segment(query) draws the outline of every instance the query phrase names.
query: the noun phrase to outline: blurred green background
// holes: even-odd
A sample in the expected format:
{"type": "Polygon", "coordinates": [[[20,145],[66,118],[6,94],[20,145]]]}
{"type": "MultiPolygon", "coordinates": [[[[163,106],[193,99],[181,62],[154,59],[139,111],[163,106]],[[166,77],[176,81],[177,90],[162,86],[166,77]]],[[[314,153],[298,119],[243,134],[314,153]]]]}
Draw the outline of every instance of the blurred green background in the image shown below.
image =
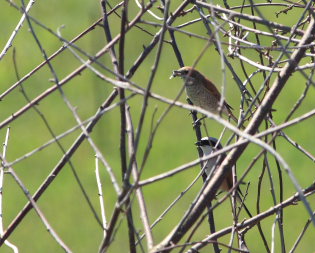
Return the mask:
{"type": "MultiPolygon", "coordinates": [[[[95,220],[73,176],[70,167],[66,166],[37,203],[52,226],[73,252],[96,252],[102,239],[102,230],[95,220]]],[[[158,129],[151,153],[141,178],[145,179],[174,168],[197,158],[198,154],[194,145],[195,137],[189,112],[173,107],[158,129]]],[[[101,17],[100,1],[58,1],[48,2],[36,1],[29,14],[54,31],[63,25],[62,36],[69,41],[101,17]]],[[[99,79],[90,70],[85,70],[62,88],[82,119],[92,116],[113,89],[112,85],[99,79]]],[[[33,108],[9,124],[11,130],[6,159],[12,161],[53,138],[33,108]]],[[[154,221],[189,184],[199,171],[197,166],[173,177],[143,188],[150,220],[154,221]]],[[[23,252],[62,252],[35,213],[31,211],[8,239],[23,252]]],[[[121,180],[119,147],[120,125],[119,107],[104,114],[91,135],[114,171],[117,178],[121,180]]],[[[63,155],[58,146],[53,144],[13,167],[31,193],[35,192],[63,155]]],[[[156,76],[153,82],[152,91],[174,100],[182,86],[181,79],[168,80],[171,72],[179,67],[170,44],[165,43],[156,76]]],[[[95,177],[95,165],[94,152],[86,140],[71,159],[82,182],[95,208],[99,213],[99,205],[95,177]]],[[[44,60],[26,23],[13,41],[19,73],[22,77],[44,60]]],[[[300,185],[305,188],[315,180],[314,163],[280,136],[277,140],[277,149],[290,166],[300,185]]],[[[55,134],[59,134],[74,126],[76,122],[59,93],[56,91],[39,103],[38,107],[47,119],[55,134]]],[[[274,121],[280,125],[305,88],[306,80],[298,73],[292,76],[275,104],[274,121]]],[[[161,241],[178,222],[200,188],[202,183],[200,179],[153,230],[155,244],[161,241]]],[[[4,228],[8,225],[26,203],[26,198],[11,176],[6,174],[3,189],[3,210],[4,228]]],[[[284,225],[287,250],[291,248],[309,216],[302,203],[284,210],[284,225]]],[[[129,69],[142,51],[152,41],[152,36],[135,27],[126,36],[125,71],[129,69]]],[[[315,119],[311,118],[295,126],[286,129],[285,133],[314,155],[314,131],[315,119]]],[[[223,81],[220,59],[212,44],[198,63],[197,68],[215,82],[219,88],[223,81]]],[[[22,15],[7,2],[2,1],[0,18],[1,28],[0,44],[2,49],[22,15]]],[[[192,65],[204,48],[206,42],[176,32],[176,38],[186,65],[192,65]]],[[[168,106],[150,98],[137,158],[140,164],[149,138],[152,118],[157,107],[154,124],[168,106]]],[[[52,76],[47,65],[22,84],[29,97],[34,98],[53,85],[49,80],[52,76]]],[[[60,81],[82,64],[67,50],[53,60],[52,64],[60,81]]],[[[0,122],[4,120],[27,103],[18,87],[1,101],[0,122]]],[[[106,43],[103,29],[99,26],[75,44],[92,55],[99,51],[106,43]]],[[[6,56],[0,61],[1,93],[11,86],[16,80],[12,57],[14,49],[10,48],[6,56]]],[[[246,204],[255,213],[258,179],[263,164],[261,158],[246,178],[250,185],[246,204]]],[[[268,6],[260,9],[268,19],[291,26],[296,23],[302,10],[294,9],[287,14],[276,18],[275,12],[283,8],[268,6]]],[[[117,198],[104,167],[101,170],[107,220],[111,215],[117,198]]],[[[60,48],[63,44],[51,34],[33,23],[36,33],[48,56],[60,48]]],[[[131,80],[144,88],[147,84],[156,55],[156,48],[146,59],[131,80]]],[[[108,252],[128,252],[126,220],[122,218],[114,241],[108,252]]],[[[227,79],[226,96],[238,116],[240,92],[228,69],[225,74],[227,79]]],[[[215,210],[216,225],[218,230],[232,224],[233,220],[229,200],[215,210]]],[[[240,176],[261,148],[250,144],[238,162],[237,170],[240,176]]],[[[313,252],[315,231],[311,224],[296,252],[313,252]]],[[[273,205],[268,176],[264,176],[262,188],[261,211],[273,205]]],[[[304,102],[294,115],[296,117],[314,109],[315,88],[311,87],[304,102]]],[[[142,96],[136,96],[128,101],[136,129],[143,101],[142,96]]],[[[257,239],[257,230],[247,233],[246,241],[252,252],[264,252],[261,241],[257,239]]],[[[220,124],[208,119],[206,123],[209,135],[218,137],[223,129],[220,124]]],[[[271,240],[271,231],[275,216],[271,216],[261,223],[269,244],[271,240]]],[[[296,190],[284,171],[284,198],[291,196],[296,190]]],[[[113,37],[120,32],[120,18],[112,14],[109,19],[113,37]]],[[[272,176],[276,187],[277,200],[279,201],[278,175],[274,159],[270,156],[272,176]]],[[[79,134],[78,129],[60,141],[67,150],[79,134]]],[[[207,37],[203,25],[199,22],[184,29],[207,37]]],[[[210,233],[205,221],[194,237],[194,241],[200,240],[210,233]]],[[[134,203],[134,220],[140,235],[144,231],[139,217],[138,204],[134,203]]],[[[241,80],[245,80],[239,60],[228,58],[241,80]]],[[[199,17],[196,11],[177,20],[174,25],[178,25],[199,17]]],[[[131,0],[128,14],[131,21],[139,10],[131,0]]],[[[247,49],[242,53],[258,62],[258,52],[247,49]]],[[[262,75],[258,74],[252,80],[257,91],[262,83],[262,75]]],[[[112,65],[109,56],[105,55],[99,60],[112,70],[112,65]]],[[[154,34],[160,28],[142,24],[142,28],[154,34]]],[[[272,39],[261,36],[261,45],[270,46],[272,39]]],[[[171,12],[175,10],[181,1],[171,1],[171,12]]],[[[4,141],[6,128],[1,128],[0,141],[4,141]]],[[[248,73],[255,71],[254,67],[245,64],[248,73]]],[[[213,252],[211,244],[201,252],[213,252]]],[[[5,246],[1,246],[0,252],[12,252],[5,246]]],[[[228,130],[223,137],[224,144],[230,135],[228,130]]],[[[313,208],[315,197],[311,196],[308,200],[313,208]]],[[[229,243],[229,235],[220,239],[225,243],[229,243]]],[[[276,240],[276,252],[280,251],[280,241],[276,240]]],[[[158,22],[146,14],[143,19],[158,22]]],[[[154,12],[162,16],[158,8],[153,8],[154,12]]],[[[251,33],[247,40],[256,41],[251,33]]],[[[243,1],[233,1],[233,5],[239,5],[243,1]]],[[[180,101],[185,102],[185,95],[181,94],[180,101]]],[[[279,52],[271,52],[275,59],[279,52]]],[[[120,1],[109,1],[113,6],[120,1]]],[[[242,212],[240,220],[246,217],[242,212]]],[[[276,239],[280,235],[276,229],[276,239]]],[[[223,42],[228,40],[221,35],[223,42]]],[[[165,40],[170,39],[167,32],[165,40]]],[[[103,70],[106,76],[112,76],[103,70]]]]}

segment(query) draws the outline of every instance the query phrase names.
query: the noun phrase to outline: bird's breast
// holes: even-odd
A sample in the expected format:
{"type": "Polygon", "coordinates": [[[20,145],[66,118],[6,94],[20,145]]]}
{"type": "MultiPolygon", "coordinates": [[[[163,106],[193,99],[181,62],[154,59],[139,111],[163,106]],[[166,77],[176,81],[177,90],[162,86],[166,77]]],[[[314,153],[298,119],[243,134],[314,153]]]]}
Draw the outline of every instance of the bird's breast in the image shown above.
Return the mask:
{"type": "Polygon", "coordinates": [[[194,105],[198,106],[208,111],[215,113],[217,113],[218,105],[218,101],[215,96],[212,95],[204,86],[200,85],[185,85],[185,87],[187,95],[194,105]]]}
{"type": "Polygon", "coordinates": [[[207,176],[209,175],[211,171],[215,169],[214,167],[216,164],[217,158],[211,158],[213,159],[208,159],[210,160],[206,161],[205,170],[205,172],[207,176]]]}
{"type": "MultiPolygon", "coordinates": [[[[217,158],[212,158],[207,161],[205,167],[205,172],[208,177],[211,172],[211,177],[213,177],[216,172],[217,168],[218,167],[214,167],[217,165],[217,158]]],[[[224,191],[229,191],[229,190],[231,187],[232,181],[233,183],[231,176],[231,172],[229,172],[229,175],[224,179],[219,188],[224,191]]]]}

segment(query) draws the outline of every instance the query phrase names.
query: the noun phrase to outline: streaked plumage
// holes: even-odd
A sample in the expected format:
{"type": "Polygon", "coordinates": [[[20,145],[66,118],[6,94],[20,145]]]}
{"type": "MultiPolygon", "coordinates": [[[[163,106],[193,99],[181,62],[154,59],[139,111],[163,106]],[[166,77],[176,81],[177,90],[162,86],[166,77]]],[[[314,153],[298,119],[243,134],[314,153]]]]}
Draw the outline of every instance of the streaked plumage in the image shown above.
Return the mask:
{"type": "MultiPolygon", "coordinates": [[[[221,95],[215,85],[202,74],[198,71],[191,67],[187,66],[174,71],[173,72],[172,77],[180,77],[184,80],[186,93],[188,97],[194,105],[198,106],[210,112],[217,114],[219,113],[219,106],[221,95]]],[[[232,110],[233,108],[224,100],[223,105],[222,112],[233,119],[237,124],[237,118],[233,115],[232,110]]]]}

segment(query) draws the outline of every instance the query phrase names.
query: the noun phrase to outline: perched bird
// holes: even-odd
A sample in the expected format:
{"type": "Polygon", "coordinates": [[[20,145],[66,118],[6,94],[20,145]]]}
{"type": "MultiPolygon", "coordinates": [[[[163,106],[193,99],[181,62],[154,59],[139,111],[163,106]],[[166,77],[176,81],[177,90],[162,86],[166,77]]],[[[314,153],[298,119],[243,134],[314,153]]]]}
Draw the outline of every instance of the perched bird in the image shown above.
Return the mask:
{"type": "MultiPolygon", "coordinates": [[[[194,105],[198,106],[212,113],[219,114],[219,106],[221,95],[215,85],[202,74],[198,71],[191,67],[187,66],[174,71],[173,72],[171,78],[176,77],[180,77],[184,80],[186,93],[188,97],[194,105]]],[[[225,100],[223,103],[222,112],[233,119],[236,123],[238,122],[237,118],[233,115],[232,110],[233,109],[225,100]]]]}
{"type": "MultiPolygon", "coordinates": [[[[200,140],[201,141],[196,142],[196,145],[201,148],[204,157],[216,151],[217,150],[222,149],[222,145],[221,144],[216,138],[212,137],[205,137],[200,140]]],[[[206,161],[205,168],[205,172],[208,177],[209,175],[210,174],[215,174],[216,170],[225,158],[226,156],[225,154],[222,154],[218,157],[210,158],[210,159],[206,161]]],[[[223,182],[219,188],[219,189],[224,191],[228,191],[233,187],[233,183],[232,170],[230,170],[223,182]]],[[[241,198],[242,194],[239,188],[237,188],[236,195],[236,199],[240,202],[242,202],[241,198]]],[[[244,203],[243,204],[244,208],[247,213],[251,218],[252,216],[250,212],[244,203]]]]}
{"type": "MultiPolygon", "coordinates": [[[[200,141],[196,142],[196,145],[201,148],[204,157],[216,151],[217,150],[222,149],[222,145],[221,144],[216,138],[212,137],[205,137],[200,140],[200,141]]],[[[205,162],[205,172],[208,177],[210,173],[214,174],[216,169],[222,162],[225,158],[226,156],[227,155],[223,154],[218,157],[211,158],[205,162]]],[[[229,191],[230,188],[232,188],[233,184],[232,172],[231,169],[223,182],[220,187],[221,190],[225,191],[229,191]]]]}

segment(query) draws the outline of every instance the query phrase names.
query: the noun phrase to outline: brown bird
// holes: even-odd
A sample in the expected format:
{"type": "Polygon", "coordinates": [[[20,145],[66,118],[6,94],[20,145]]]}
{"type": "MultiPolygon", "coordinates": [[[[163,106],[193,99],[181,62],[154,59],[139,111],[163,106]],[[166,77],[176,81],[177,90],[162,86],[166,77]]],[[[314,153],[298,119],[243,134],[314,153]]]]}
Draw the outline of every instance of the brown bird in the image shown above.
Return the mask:
{"type": "MultiPolygon", "coordinates": [[[[215,114],[219,114],[219,105],[221,97],[220,93],[214,84],[202,74],[198,71],[191,67],[187,66],[174,71],[173,72],[171,78],[176,77],[180,77],[184,80],[186,93],[188,97],[194,105],[198,106],[210,112],[215,114]]],[[[237,118],[233,115],[232,110],[233,108],[225,101],[223,101],[222,113],[226,114],[229,117],[233,119],[236,123],[238,122],[237,118]]]]}

